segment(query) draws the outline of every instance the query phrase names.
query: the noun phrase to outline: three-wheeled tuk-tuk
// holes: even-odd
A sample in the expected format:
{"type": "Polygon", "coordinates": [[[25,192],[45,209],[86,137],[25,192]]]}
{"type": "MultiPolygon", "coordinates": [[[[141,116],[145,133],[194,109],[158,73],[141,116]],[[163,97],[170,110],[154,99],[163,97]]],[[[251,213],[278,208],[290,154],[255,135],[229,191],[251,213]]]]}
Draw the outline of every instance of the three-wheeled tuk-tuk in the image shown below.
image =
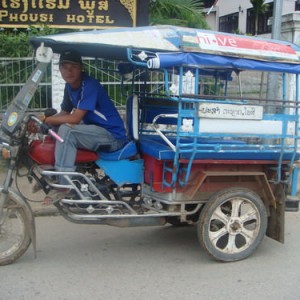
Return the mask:
{"type": "Polygon", "coordinates": [[[195,29],[169,26],[146,27],[114,29],[63,34],[33,38],[31,42],[36,49],[38,65],[3,117],[1,141],[10,162],[6,178],[1,188],[0,207],[0,265],[11,263],[23,254],[32,242],[35,247],[34,218],[25,197],[11,189],[12,175],[20,166],[26,166],[30,180],[34,179],[45,193],[63,186],[52,180],[56,176],[64,176],[76,196],[55,201],[54,204],[63,217],[74,223],[103,224],[123,227],[171,224],[175,226],[192,224],[197,227],[198,237],[203,249],[219,261],[234,261],[244,259],[253,253],[266,235],[280,242],[284,241],[284,222],[285,210],[298,210],[297,188],[299,156],[297,152],[300,90],[299,79],[300,69],[299,58],[300,48],[290,43],[195,29]],[[117,97],[126,96],[126,112],[124,116],[128,132],[128,141],[122,149],[114,152],[78,150],[75,172],[59,172],[53,168],[56,132],[33,134],[27,131],[27,123],[34,120],[39,125],[40,121],[26,110],[54,52],[58,54],[67,49],[77,49],[83,57],[93,58],[100,71],[106,74],[112,71],[120,78],[120,92],[117,97]]]}

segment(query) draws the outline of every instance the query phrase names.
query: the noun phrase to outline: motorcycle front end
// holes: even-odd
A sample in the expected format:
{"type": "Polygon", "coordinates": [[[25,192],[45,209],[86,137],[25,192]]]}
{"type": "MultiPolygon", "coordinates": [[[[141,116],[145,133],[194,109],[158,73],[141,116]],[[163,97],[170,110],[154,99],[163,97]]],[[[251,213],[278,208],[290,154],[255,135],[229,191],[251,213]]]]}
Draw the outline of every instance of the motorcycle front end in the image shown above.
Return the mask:
{"type": "Polygon", "coordinates": [[[16,162],[22,144],[19,139],[8,139],[5,142],[2,137],[0,145],[2,155],[2,159],[7,159],[8,161],[6,173],[3,182],[0,187],[0,266],[10,264],[14,262],[24,254],[32,242],[34,249],[35,254],[35,220],[31,208],[24,197],[12,188],[13,179],[13,175],[16,170],[16,162]]]}
{"type": "Polygon", "coordinates": [[[0,266],[3,265],[11,264],[24,254],[32,242],[34,249],[34,254],[36,248],[35,223],[33,213],[30,206],[24,196],[12,188],[13,176],[16,171],[18,162],[23,149],[26,137],[27,123],[31,117],[27,115],[27,109],[31,99],[39,84],[47,68],[48,64],[51,60],[52,52],[51,48],[46,48],[42,46],[38,50],[36,55],[39,62],[37,66],[27,81],[12,101],[2,118],[0,148],[2,154],[8,161],[6,173],[3,182],[0,187],[0,266]]]}

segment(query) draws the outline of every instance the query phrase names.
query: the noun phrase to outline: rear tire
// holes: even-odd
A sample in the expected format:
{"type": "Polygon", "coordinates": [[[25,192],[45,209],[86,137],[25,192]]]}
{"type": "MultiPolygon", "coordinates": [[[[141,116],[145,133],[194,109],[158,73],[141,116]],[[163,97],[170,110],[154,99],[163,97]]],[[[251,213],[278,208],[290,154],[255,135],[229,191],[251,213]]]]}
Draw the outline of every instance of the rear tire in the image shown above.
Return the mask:
{"type": "Polygon", "coordinates": [[[267,227],[267,214],[265,206],[263,202],[257,194],[250,190],[245,188],[229,188],[213,195],[205,205],[200,215],[199,221],[197,225],[198,237],[200,243],[207,252],[217,260],[226,262],[242,260],[251,255],[256,249],[264,238],[267,227]]]}
{"type": "Polygon", "coordinates": [[[0,266],[10,264],[15,261],[25,253],[31,243],[30,233],[29,230],[30,226],[29,221],[27,217],[25,209],[12,199],[9,199],[3,210],[3,214],[2,223],[0,223],[0,266]]]}

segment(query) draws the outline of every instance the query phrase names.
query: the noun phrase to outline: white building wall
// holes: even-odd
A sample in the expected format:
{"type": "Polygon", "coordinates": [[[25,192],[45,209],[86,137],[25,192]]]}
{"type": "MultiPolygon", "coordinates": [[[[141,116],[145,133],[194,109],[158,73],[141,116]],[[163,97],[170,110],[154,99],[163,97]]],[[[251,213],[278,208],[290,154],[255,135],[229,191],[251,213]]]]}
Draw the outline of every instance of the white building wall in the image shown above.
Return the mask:
{"type": "Polygon", "coordinates": [[[213,30],[217,30],[218,26],[218,18],[216,14],[217,14],[217,9],[213,9],[212,12],[211,10],[207,16],[208,10],[206,13],[206,20],[210,29],[213,30]]]}
{"type": "Polygon", "coordinates": [[[226,0],[219,0],[217,4],[218,7],[219,5],[219,17],[230,14],[234,13],[239,12],[239,7],[244,10],[244,14],[246,12],[245,9],[247,7],[251,7],[250,0],[234,0],[230,1],[226,0]]]}
{"type": "MultiPolygon", "coordinates": [[[[247,9],[252,8],[252,5],[249,0],[219,0],[216,6],[207,19],[208,23],[212,30],[218,31],[219,25],[219,21],[218,21],[220,17],[239,12],[239,31],[242,33],[246,33],[247,9]],[[215,18],[215,20],[212,19],[215,18]]],[[[295,10],[295,0],[282,0],[282,15],[293,13],[295,10]]],[[[272,3],[272,0],[266,0],[265,3],[272,3]]]]}
{"type": "Polygon", "coordinates": [[[282,13],[283,15],[291,13],[295,11],[295,2],[297,1],[293,0],[283,0],[282,9],[282,13]]]}

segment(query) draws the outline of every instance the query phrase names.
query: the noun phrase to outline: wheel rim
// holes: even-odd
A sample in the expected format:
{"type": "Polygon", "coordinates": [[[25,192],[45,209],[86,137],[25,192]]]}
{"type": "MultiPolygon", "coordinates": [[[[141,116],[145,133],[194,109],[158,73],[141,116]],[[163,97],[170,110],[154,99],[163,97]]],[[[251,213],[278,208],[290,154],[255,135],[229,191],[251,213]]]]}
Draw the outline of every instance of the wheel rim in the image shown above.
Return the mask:
{"type": "Polygon", "coordinates": [[[215,209],[209,221],[209,238],[214,247],[223,253],[228,254],[234,254],[242,252],[250,246],[255,240],[258,235],[261,224],[260,215],[256,206],[250,201],[244,198],[236,197],[224,202],[215,209]]]}
{"type": "Polygon", "coordinates": [[[25,225],[24,220],[21,214],[18,210],[14,209],[4,209],[3,213],[4,215],[3,221],[0,225],[0,260],[14,254],[20,247],[24,240],[25,232],[25,225]]]}

